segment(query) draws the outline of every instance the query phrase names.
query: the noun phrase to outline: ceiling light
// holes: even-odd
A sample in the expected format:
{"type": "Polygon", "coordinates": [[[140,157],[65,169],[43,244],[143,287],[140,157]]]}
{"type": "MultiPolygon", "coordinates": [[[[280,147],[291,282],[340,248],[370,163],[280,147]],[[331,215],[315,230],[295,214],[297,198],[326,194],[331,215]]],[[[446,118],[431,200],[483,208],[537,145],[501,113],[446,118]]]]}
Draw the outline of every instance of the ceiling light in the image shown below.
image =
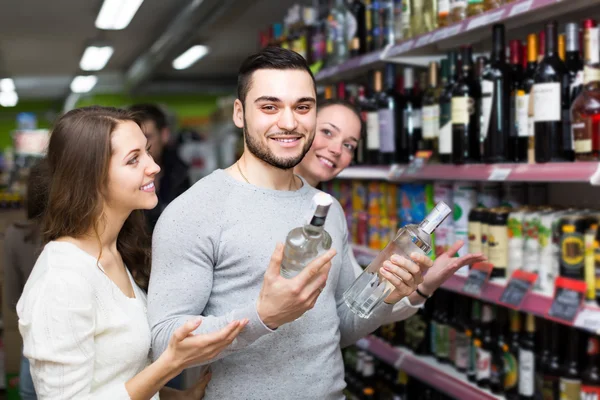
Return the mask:
{"type": "Polygon", "coordinates": [[[15,91],[15,87],[14,82],[11,78],[5,78],[0,80],[0,91],[5,92],[13,92],[15,91]]]}
{"type": "Polygon", "coordinates": [[[98,71],[104,68],[112,55],[114,51],[113,47],[109,46],[90,46],[85,49],[82,58],[80,62],[80,68],[85,71],[98,71]]]}
{"type": "Polygon", "coordinates": [[[104,0],[102,7],[96,19],[95,24],[98,29],[113,30],[120,30],[126,28],[133,18],[143,1],[144,0],[104,0]]]}
{"type": "Polygon", "coordinates": [[[196,45],[191,47],[186,51],[176,58],[172,63],[173,68],[178,70],[182,70],[188,68],[209,52],[209,47],[202,45],[196,45]]]}
{"type": "Polygon", "coordinates": [[[3,91],[1,92],[0,93],[0,106],[5,107],[15,107],[18,101],[18,96],[16,92],[12,91],[3,91]]]}
{"type": "Polygon", "coordinates": [[[89,76],[76,76],[71,83],[70,88],[73,93],[86,93],[90,91],[97,84],[97,78],[94,74],[89,76]]]}

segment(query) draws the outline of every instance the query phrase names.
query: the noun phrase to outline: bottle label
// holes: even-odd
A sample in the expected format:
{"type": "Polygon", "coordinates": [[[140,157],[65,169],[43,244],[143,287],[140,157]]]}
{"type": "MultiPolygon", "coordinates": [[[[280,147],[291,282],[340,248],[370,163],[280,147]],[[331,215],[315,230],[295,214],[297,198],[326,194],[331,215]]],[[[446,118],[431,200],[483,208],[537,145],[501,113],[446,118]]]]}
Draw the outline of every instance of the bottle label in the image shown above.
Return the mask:
{"type": "Polygon", "coordinates": [[[470,338],[463,332],[457,331],[455,341],[455,364],[457,368],[462,369],[467,369],[469,366],[470,338]]]}
{"type": "Polygon", "coordinates": [[[579,400],[581,391],[581,380],[576,380],[564,378],[560,378],[560,400],[579,400]]]}
{"type": "Polygon", "coordinates": [[[439,136],[439,119],[440,109],[438,105],[434,105],[430,106],[424,106],[422,110],[422,114],[423,122],[422,126],[423,134],[423,138],[430,139],[435,138],[439,136]]]}
{"type": "Polygon", "coordinates": [[[456,339],[457,333],[456,329],[452,326],[449,326],[448,331],[448,338],[449,344],[448,357],[451,363],[453,364],[455,363],[456,355],[456,339]]]}
{"type": "Polygon", "coordinates": [[[535,361],[533,352],[529,350],[520,349],[519,352],[519,394],[522,396],[533,396],[535,391],[534,379],[535,365],[535,361]]]}
{"type": "Polygon", "coordinates": [[[437,355],[438,357],[447,359],[449,355],[448,327],[447,325],[443,324],[437,324],[437,332],[436,343],[437,355]]]}
{"type": "Polygon", "coordinates": [[[482,224],[479,222],[471,222],[471,220],[468,224],[468,237],[469,243],[468,252],[473,253],[477,253],[481,252],[481,241],[482,243],[481,234],[481,228],[482,224]]]}
{"type": "Polygon", "coordinates": [[[560,387],[559,389],[560,381],[558,376],[544,375],[543,379],[542,396],[542,400],[557,400],[560,396],[560,387]]]}
{"type": "Polygon", "coordinates": [[[440,116],[439,147],[439,153],[442,154],[448,155],[452,153],[452,127],[451,106],[451,102],[445,103],[440,103],[440,116]]]}
{"type": "Polygon", "coordinates": [[[506,268],[508,261],[508,229],[506,225],[499,226],[495,225],[489,225],[487,241],[488,245],[488,258],[490,263],[494,265],[494,268],[506,268]]]}
{"type": "Polygon", "coordinates": [[[396,135],[395,130],[394,115],[393,110],[389,109],[380,109],[378,113],[379,130],[380,144],[380,148],[381,152],[386,153],[395,153],[395,141],[396,135]]]}
{"type": "Polygon", "coordinates": [[[589,44],[588,53],[590,54],[586,54],[586,58],[589,58],[589,64],[596,64],[600,63],[600,48],[599,27],[591,27],[593,28],[588,28],[584,30],[584,42],[589,40],[589,44]]]}
{"type": "Polygon", "coordinates": [[[509,391],[515,389],[517,389],[519,380],[518,375],[519,371],[517,359],[513,353],[507,351],[503,353],[504,369],[504,387],[505,391],[509,391]]]}
{"type": "Polygon", "coordinates": [[[516,99],[516,121],[518,137],[525,137],[529,136],[529,131],[528,127],[529,121],[528,115],[529,105],[529,94],[525,94],[525,92],[519,89],[516,99]]]}
{"type": "Polygon", "coordinates": [[[560,83],[550,82],[552,83],[538,83],[533,86],[534,100],[534,122],[557,122],[561,121],[561,92],[560,83]]]}
{"type": "Polygon", "coordinates": [[[413,112],[412,118],[413,120],[413,125],[415,129],[421,129],[422,127],[422,114],[421,109],[415,109],[413,112]]]}
{"type": "Polygon", "coordinates": [[[379,120],[378,113],[377,111],[367,112],[367,150],[379,150],[380,148],[379,120]]]}
{"type": "Polygon", "coordinates": [[[584,266],[585,250],[584,236],[580,233],[576,232],[576,227],[572,225],[565,225],[563,228],[563,233],[560,239],[560,247],[561,265],[574,276],[579,276],[584,266]]]}
{"type": "Polygon", "coordinates": [[[581,395],[580,399],[583,400],[600,400],[600,386],[582,385],[581,388],[581,395]]]}
{"type": "Polygon", "coordinates": [[[477,364],[476,373],[476,380],[478,381],[488,379],[491,377],[491,354],[490,352],[479,347],[476,351],[476,366],[477,364]]]}
{"type": "Polygon", "coordinates": [[[592,152],[593,148],[592,143],[592,137],[593,133],[592,128],[592,121],[584,117],[584,119],[579,121],[573,121],[571,125],[572,135],[574,142],[574,149],[575,153],[580,154],[584,154],[592,152]]]}
{"type": "Polygon", "coordinates": [[[469,124],[470,104],[473,100],[468,97],[453,97],[451,103],[451,116],[453,124],[469,124]]]}
{"type": "Polygon", "coordinates": [[[444,17],[448,15],[450,11],[450,0],[439,0],[438,3],[438,14],[440,17],[444,17]]]}
{"type": "Polygon", "coordinates": [[[480,136],[482,140],[487,137],[491,116],[493,103],[494,89],[494,82],[487,80],[482,80],[482,99],[481,103],[482,111],[482,119],[480,127],[480,136]]]}
{"type": "Polygon", "coordinates": [[[583,75],[584,73],[583,81],[584,79],[584,84],[587,84],[591,82],[596,82],[600,81],[600,69],[594,68],[586,65],[584,68],[583,75]]]}

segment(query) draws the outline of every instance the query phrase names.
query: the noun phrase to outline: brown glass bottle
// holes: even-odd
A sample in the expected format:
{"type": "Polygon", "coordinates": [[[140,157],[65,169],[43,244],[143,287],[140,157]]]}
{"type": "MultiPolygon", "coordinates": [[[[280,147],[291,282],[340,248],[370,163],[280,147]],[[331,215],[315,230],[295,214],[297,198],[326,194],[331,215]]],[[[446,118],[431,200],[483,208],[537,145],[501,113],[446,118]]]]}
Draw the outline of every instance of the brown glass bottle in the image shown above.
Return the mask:
{"type": "Polygon", "coordinates": [[[592,34],[597,34],[597,28],[594,27],[595,23],[591,20],[586,20],[584,23],[584,58],[585,62],[584,71],[584,84],[581,92],[574,101],[571,108],[571,119],[575,148],[575,158],[579,161],[595,161],[599,159],[600,155],[600,61],[598,44],[598,40],[592,40],[592,34]]]}

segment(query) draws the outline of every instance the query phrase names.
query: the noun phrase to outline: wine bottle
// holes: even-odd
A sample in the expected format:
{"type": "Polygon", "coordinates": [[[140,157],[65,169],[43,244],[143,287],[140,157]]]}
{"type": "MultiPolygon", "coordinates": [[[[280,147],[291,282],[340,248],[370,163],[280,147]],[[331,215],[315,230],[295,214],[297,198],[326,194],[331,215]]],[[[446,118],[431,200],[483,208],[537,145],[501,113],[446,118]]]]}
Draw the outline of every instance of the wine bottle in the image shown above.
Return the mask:
{"type": "Polygon", "coordinates": [[[481,137],[483,141],[483,161],[487,163],[499,163],[509,161],[509,137],[511,129],[510,122],[510,111],[511,71],[505,59],[505,38],[504,25],[496,23],[493,27],[493,39],[491,62],[484,71],[481,84],[482,90],[481,110],[482,114],[481,125],[481,137]]]}
{"type": "Polygon", "coordinates": [[[568,152],[572,147],[571,143],[567,143],[566,137],[570,137],[572,133],[564,134],[564,118],[563,111],[568,101],[569,78],[567,68],[559,58],[557,48],[557,23],[553,21],[546,24],[545,53],[543,60],[539,63],[535,76],[535,83],[533,89],[533,93],[535,149],[535,162],[542,163],[555,161],[568,161],[568,152]]]}
{"type": "Polygon", "coordinates": [[[463,46],[461,49],[462,58],[461,62],[462,66],[458,80],[454,88],[452,95],[452,162],[456,164],[475,163],[481,160],[480,141],[481,92],[481,86],[474,76],[471,46],[463,46]]]}
{"type": "Polygon", "coordinates": [[[518,386],[519,398],[521,400],[535,400],[536,390],[535,380],[536,372],[535,347],[535,317],[531,314],[527,314],[526,318],[525,331],[520,343],[519,352],[519,382],[518,386]]]}
{"type": "Polygon", "coordinates": [[[400,121],[401,114],[396,114],[401,103],[401,97],[395,90],[395,65],[390,63],[386,65],[386,75],[385,73],[386,88],[385,92],[380,92],[377,96],[377,104],[379,109],[378,114],[381,158],[382,164],[389,165],[395,162],[397,158],[396,149],[396,142],[397,136],[402,128],[401,119],[400,121]]]}
{"type": "MultiPolygon", "coordinates": [[[[525,92],[521,94],[520,92],[524,77],[524,72],[522,64],[522,59],[521,42],[517,40],[511,40],[509,45],[510,49],[511,88],[510,111],[510,126],[511,132],[509,144],[509,160],[513,162],[527,162],[528,156],[529,138],[527,128],[527,111],[528,103],[524,102],[525,92]],[[523,124],[523,129],[519,129],[519,123],[523,124]]],[[[527,92],[527,100],[529,94],[527,92]]]]}
{"type": "Polygon", "coordinates": [[[281,265],[281,275],[287,278],[292,278],[302,271],[310,262],[330,249],[332,244],[332,240],[329,234],[324,228],[327,215],[332,203],[332,197],[328,194],[319,191],[312,199],[312,207],[313,211],[305,225],[291,230],[288,234],[285,242],[283,259],[281,265]]]}
{"type": "Polygon", "coordinates": [[[443,89],[440,99],[440,121],[439,144],[439,154],[440,162],[447,164],[452,162],[452,122],[451,105],[452,95],[456,82],[457,52],[449,52],[446,64],[442,63],[442,81],[447,80],[446,84],[443,89]]]}
{"type": "Polygon", "coordinates": [[[441,88],[438,84],[438,64],[434,62],[429,63],[428,84],[423,96],[422,105],[422,120],[423,150],[432,150],[435,158],[437,158],[437,147],[439,135],[440,123],[439,117],[440,115],[440,106],[439,104],[441,92],[441,88]]]}
{"type": "Polygon", "coordinates": [[[406,163],[413,160],[418,149],[418,145],[422,138],[422,132],[421,99],[416,92],[414,82],[414,69],[407,66],[404,70],[404,100],[402,108],[403,112],[403,130],[400,136],[400,146],[398,149],[398,162],[402,163],[406,163]]]}

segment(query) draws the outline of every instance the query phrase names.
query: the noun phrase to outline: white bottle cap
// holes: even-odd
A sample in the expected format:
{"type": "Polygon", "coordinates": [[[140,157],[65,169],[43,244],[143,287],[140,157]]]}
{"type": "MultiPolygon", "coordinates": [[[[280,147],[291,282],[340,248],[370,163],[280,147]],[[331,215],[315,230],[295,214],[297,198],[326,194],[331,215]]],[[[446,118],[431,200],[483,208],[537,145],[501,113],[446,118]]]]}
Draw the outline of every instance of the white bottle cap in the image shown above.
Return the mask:
{"type": "Polygon", "coordinates": [[[435,207],[420,224],[421,229],[428,234],[431,234],[445,219],[453,210],[445,203],[442,201],[437,203],[435,207]]]}

